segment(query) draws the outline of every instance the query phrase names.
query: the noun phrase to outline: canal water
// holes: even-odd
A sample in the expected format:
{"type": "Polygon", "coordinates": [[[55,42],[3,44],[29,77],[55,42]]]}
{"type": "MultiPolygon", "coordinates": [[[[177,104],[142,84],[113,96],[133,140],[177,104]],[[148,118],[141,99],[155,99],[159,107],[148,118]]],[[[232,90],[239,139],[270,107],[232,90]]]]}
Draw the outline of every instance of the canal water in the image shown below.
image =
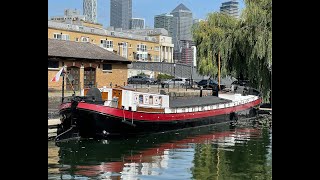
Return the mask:
{"type": "Polygon", "coordinates": [[[48,141],[48,179],[75,179],[79,180],[104,179],[110,179],[147,180],[152,179],[184,180],[188,179],[205,180],[224,180],[272,179],[272,129],[266,128],[252,127],[252,125],[244,125],[234,128],[231,127],[227,124],[220,124],[205,127],[195,128],[167,133],[162,133],[126,139],[108,140],[77,140],[56,144],[52,141],[48,141]]]}

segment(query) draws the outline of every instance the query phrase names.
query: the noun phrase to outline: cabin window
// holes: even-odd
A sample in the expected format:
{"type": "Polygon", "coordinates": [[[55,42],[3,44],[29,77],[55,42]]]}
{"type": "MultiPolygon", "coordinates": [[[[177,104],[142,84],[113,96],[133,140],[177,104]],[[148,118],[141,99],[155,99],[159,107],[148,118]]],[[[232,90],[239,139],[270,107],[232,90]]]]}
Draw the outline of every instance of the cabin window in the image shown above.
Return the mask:
{"type": "Polygon", "coordinates": [[[143,95],[139,95],[139,104],[143,104],[143,95]]]}
{"type": "Polygon", "coordinates": [[[103,64],[103,71],[111,71],[112,69],[112,64],[103,64]]]}
{"type": "Polygon", "coordinates": [[[57,69],[59,68],[59,61],[48,60],[48,68],[57,69]]]}
{"type": "Polygon", "coordinates": [[[149,98],[149,104],[152,105],[153,105],[153,96],[150,95],[149,98]]]}

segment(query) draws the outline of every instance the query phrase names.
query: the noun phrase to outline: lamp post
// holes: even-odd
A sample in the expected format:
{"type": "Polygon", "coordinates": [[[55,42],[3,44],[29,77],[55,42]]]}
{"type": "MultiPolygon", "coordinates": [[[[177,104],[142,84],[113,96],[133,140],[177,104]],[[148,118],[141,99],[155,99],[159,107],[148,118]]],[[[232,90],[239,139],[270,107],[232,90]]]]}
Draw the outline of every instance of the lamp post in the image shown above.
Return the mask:
{"type": "MultiPolygon", "coordinates": [[[[175,77],[175,70],[176,64],[174,62],[174,79],[175,77]]],[[[174,89],[175,87],[175,79],[174,81],[174,89]]]]}
{"type": "Polygon", "coordinates": [[[64,89],[65,75],[63,71],[61,75],[63,76],[62,87],[62,96],[61,103],[63,103],[64,99],[64,89]]]}

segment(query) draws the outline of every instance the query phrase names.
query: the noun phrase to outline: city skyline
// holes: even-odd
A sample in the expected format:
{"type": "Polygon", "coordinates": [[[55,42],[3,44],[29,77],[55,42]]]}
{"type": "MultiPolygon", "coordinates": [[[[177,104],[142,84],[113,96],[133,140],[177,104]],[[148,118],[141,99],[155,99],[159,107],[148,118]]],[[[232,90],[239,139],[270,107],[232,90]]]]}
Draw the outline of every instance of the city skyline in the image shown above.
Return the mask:
{"type": "MultiPolygon", "coordinates": [[[[192,11],[194,19],[206,19],[206,15],[211,12],[219,12],[221,4],[228,0],[202,0],[200,4],[198,0],[174,0],[176,1],[169,0],[132,0],[132,17],[141,18],[145,18],[145,27],[153,28],[154,22],[154,16],[157,15],[170,12],[177,6],[182,3],[186,6],[192,11]]],[[[48,0],[48,19],[53,16],[63,15],[65,9],[75,9],[80,10],[81,14],[83,14],[83,0],[67,0],[69,1],[61,0],[48,0]]],[[[110,0],[98,0],[98,23],[103,24],[104,27],[110,27],[110,0]]],[[[239,5],[240,13],[243,8],[244,4],[243,0],[239,0],[239,5]]]]}

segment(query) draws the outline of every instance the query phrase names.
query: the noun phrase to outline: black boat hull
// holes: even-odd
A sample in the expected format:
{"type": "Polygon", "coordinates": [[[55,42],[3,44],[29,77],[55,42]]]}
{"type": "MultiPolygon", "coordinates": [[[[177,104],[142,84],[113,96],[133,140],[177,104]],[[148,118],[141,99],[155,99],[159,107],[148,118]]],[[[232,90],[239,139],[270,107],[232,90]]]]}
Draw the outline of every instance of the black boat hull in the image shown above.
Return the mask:
{"type": "Polygon", "coordinates": [[[138,120],[127,118],[117,117],[107,114],[86,109],[76,108],[71,114],[71,109],[69,108],[61,110],[60,113],[61,117],[64,117],[62,122],[58,129],[58,135],[66,131],[72,127],[76,129],[80,137],[87,138],[99,138],[97,139],[124,136],[129,136],[145,134],[150,133],[163,132],[187,128],[208,125],[218,123],[235,121],[239,118],[244,117],[252,117],[256,115],[256,110],[254,106],[245,110],[224,114],[193,119],[180,120],[174,121],[148,121],[138,120]]]}

